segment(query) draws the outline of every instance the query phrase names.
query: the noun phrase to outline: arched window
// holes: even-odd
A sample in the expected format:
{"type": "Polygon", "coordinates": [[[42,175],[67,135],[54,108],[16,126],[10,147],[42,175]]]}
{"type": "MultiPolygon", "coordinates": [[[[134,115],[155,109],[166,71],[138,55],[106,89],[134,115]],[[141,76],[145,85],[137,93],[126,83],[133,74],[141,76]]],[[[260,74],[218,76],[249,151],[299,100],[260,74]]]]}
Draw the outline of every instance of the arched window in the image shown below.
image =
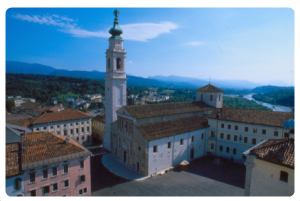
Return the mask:
{"type": "Polygon", "coordinates": [[[116,68],[117,66],[117,70],[121,70],[122,66],[122,62],[121,58],[117,58],[116,63],[117,61],[117,65],[116,68]]]}
{"type": "Polygon", "coordinates": [[[21,178],[16,178],[14,182],[14,186],[15,190],[20,190],[21,188],[21,178]]]}

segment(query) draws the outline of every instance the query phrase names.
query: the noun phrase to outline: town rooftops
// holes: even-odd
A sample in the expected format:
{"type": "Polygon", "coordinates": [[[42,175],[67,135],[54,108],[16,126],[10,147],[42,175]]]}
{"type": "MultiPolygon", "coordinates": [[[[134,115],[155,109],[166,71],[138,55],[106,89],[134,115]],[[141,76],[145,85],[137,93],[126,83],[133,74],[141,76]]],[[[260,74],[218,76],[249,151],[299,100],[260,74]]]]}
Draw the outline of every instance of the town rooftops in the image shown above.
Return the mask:
{"type": "Polygon", "coordinates": [[[212,115],[210,117],[219,119],[220,120],[233,121],[242,123],[259,124],[268,126],[283,127],[284,122],[288,120],[293,118],[293,113],[267,111],[259,110],[239,109],[227,108],[223,108],[219,110],[215,110],[216,112],[212,115]]]}
{"type": "Polygon", "coordinates": [[[207,93],[205,92],[214,93],[221,93],[224,91],[222,90],[219,88],[218,88],[211,84],[207,84],[209,85],[206,85],[202,87],[197,90],[198,92],[207,93]]]}
{"type": "Polygon", "coordinates": [[[39,164],[41,163],[46,164],[46,161],[52,161],[56,160],[58,161],[63,160],[67,160],[69,156],[69,158],[85,156],[90,154],[88,150],[87,150],[82,146],[73,140],[69,138],[51,133],[47,132],[35,132],[23,135],[23,140],[22,167],[25,168],[32,166],[32,164],[39,164]]]}
{"type": "Polygon", "coordinates": [[[138,128],[146,140],[152,140],[164,137],[172,136],[187,132],[189,132],[200,129],[206,128],[208,127],[208,123],[207,119],[199,117],[190,117],[188,118],[182,118],[170,121],[161,122],[144,125],[138,126],[138,128]]]}
{"type": "Polygon", "coordinates": [[[157,104],[137,105],[124,106],[117,112],[125,112],[132,116],[133,117],[139,119],[152,117],[161,116],[174,115],[182,113],[186,113],[199,112],[209,111],[211,108],[205,104],[200,102],[178,102],[174,103],[163,103],[157,104]]]}
{"type": "Polygon", "coordinates": [[[21,158],[20,151],[20,147],[18,143],[9,143],[11,144],[6,144],[6,177],[10,177],[14,176],[19,175],[21,171],[21,167],[20,158],[21,158]]]}
{"type": "Polygon", "coordinates": [[[294,168],[294,139],[270,139],[255,147],[250,150],[250,155],[254,155],[259,159],[273,163],[285,166],[292,168],[294,168]]]}
{"type": "Polygon", "coordinates": [[[46,123],[64,121],[80,119],[89,118],[91,117],[86,113],[82,112],[78,110],[68,109],[66,109],[58,112],[55,112],[45,113],[39,116],[32,121],[32,124],[42,124],[46,123]]]}

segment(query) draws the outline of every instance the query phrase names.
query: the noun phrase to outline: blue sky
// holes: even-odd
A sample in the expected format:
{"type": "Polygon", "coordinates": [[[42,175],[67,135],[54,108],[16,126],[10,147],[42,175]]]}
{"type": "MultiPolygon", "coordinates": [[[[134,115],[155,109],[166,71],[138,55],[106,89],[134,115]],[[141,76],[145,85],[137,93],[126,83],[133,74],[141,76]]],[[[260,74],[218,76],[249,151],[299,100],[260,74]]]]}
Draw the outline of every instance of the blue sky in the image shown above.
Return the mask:
{"type": "MultiPolygon", "coordinates": [[[[120,24],[124,33],[125,47],[127,51],[126,70],[128,74],[146,77],[154,75],[173,75],[193,77],[201,79],[236,80],[246,80],[262,84],[294,84],[294,15],[292,9],[261,9],[257,8],[241,9],[191,9],[138,9],[120,8],[120,24]]],[[[113,20],[113,9],[106,8],[90,9],[30,9],[8,9],[6,16],[7,24],[6,32],[7,42],[6,46],[7,60],[39,63],[63,69],[76,70],[93,70],[104,71],[105,61],[105,51],[107,47],[107,30],[111,27],[113,20]]]]}

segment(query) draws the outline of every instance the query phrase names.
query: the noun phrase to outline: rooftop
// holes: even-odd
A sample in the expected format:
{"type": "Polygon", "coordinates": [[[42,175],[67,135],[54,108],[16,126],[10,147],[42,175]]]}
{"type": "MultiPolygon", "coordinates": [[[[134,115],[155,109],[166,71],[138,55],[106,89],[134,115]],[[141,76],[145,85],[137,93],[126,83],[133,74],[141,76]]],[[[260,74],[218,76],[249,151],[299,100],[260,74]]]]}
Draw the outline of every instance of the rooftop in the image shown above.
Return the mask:
{"type": "Polygon", "coordinates": [[[35,124],[40,124],[54,122],[70,120],[74,120],[78,119],[89,118],[90,116],[86,113],[82,112],[78,110],[68,109],[63,110],[58,112],[55,112],[45,113],[34,119],[32,122],[33,126],[35,124]]]}
{"type": "Polygon", "coordinates": [[[266,111],[258,110],[236,109],[230,108],[224,108],[219,110],[219,114],[218,112],[214,113],[211,117],[213,118],[217,118],[221,120],[234,121],[243,123],[258,124],[264,125],[268,126],[283,127],[283,125],[286,120],[293,119],[293,113],[281,112],[266,111]]]}
{"type": "Polygon", "coordinates": [[[138,105],[134,105],[126,106],[122,107],[119,111],[126,111],[130,115],[135,118],[139,119],[152,117],[161,116],[173,115],[182,113],[201,112],[205,111],[209,111],[211,108],[205,104],[200,102],[177,102],[173,103],[162,103],[156,104],[138,105]]]}
{"type": "Polygon", "coordinates": [[[207,85],[206,85],[202,87],[197,90],[198,92],[202,92],[206,93],[204,92],[219,93],[224,91],[222,90],[221,89],[214,86],[214,85],[209,84],[207,85]]]}
{"type": "Polygon", "coordinates": [[[25,166],[31,163],[37,162],[45,160],[57,158],[57,157],[86,152],[88,151],[75,141],[71,139],[65,140],[66,139],[62,136],[46,132],[36,132],[32,133],[26,134],[23,137],[23,145],[22,162],[22,166],[25,166]]]}
{"type": "Polygon", "coordinates": [[[270,139],[265,142],[252,149],[250,152],[250,154],[254,155],[259,159],[267,161],[273,163],[285,166],[292,168],[294,168],[294,139],[270,139]]]}
{"type": "Polygon", "coordinates": [[[199,117],[190,117],[188,118],[182,118],[170,121],[161,122],[144,125],[138,127],[138,128],[143,135],[145,139],[150,140],[156,139],[164,137],[173,136],[179,134],[196,130],[208,127],[208,123],[207,119],[199,117]]]}
{"type": "Polygon", "coordinates": [[[13,143],[9,144],[6,144],[6,177],[16,176],[16,175],[20,174],[21,170],[20,157],[20,147],[18,143],[13,143]]]}

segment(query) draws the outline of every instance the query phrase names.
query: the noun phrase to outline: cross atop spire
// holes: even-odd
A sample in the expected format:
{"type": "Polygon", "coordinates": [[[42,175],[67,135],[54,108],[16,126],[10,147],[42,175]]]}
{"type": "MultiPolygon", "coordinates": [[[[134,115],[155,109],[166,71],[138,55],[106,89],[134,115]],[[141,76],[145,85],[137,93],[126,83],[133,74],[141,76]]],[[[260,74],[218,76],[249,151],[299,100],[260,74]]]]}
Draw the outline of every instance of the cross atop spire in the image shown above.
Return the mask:
{"type": "Polygon", "coordinates": [[[112,36],[110,37],[115,38],[120,37],[120,36],[122,33],[122,31],[119,25],[119,10],[115,9],[113,12],[114,16],[114,21],[113,26],[109,31],[109,32],[112,36]]]}

